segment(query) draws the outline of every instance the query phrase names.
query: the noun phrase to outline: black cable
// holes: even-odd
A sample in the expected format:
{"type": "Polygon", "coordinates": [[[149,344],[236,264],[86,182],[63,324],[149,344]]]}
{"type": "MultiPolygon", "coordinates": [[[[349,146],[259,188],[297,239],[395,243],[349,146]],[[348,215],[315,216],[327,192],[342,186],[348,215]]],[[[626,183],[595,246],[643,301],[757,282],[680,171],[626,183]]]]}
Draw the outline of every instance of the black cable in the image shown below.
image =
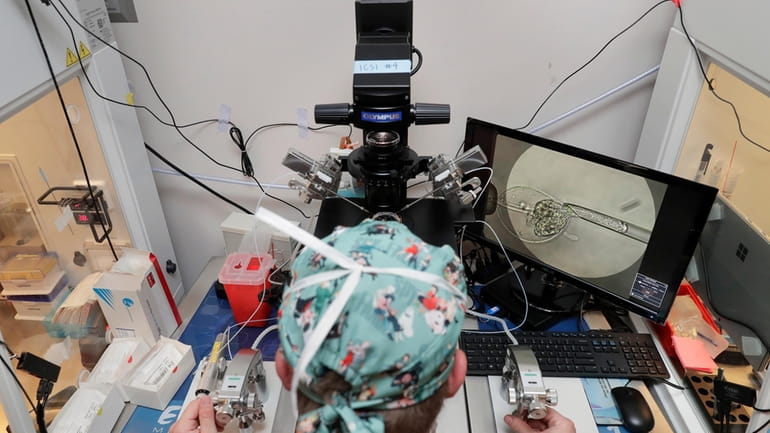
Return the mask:
{"type": "Polygon", "coordinates": [[[770,412],[770,408],[763,409],[755,407],[752,407],[753,410],[759,412],[764,412],[762,413],[769,412],[770,412]]]}
{"type": "MultiPolygon", "coordinates": [[[[246,146],[256,134],[261,131],[268,128],[287,126],[299,126],[299,123],[283,122],[278,122],[280,123],[275,123],[263,125],[257,128],[249,135],[245,141],[246,146]]],[[[314,127],[307,127],[307,129],[314,132],[317,131],[337,126],[346,126],[344,125],[335,125],[331,124],[329,125],[325,125],[314,127]]],[[[352,125],[348,124],[349,132],[347,137],[351,137],[352,133],[352,125]]]]}
{"type": "MultiPolygon", "coordinates": [[[[71,137],[75,146],[79,159],[91,200],[96,210],[95,215],[103,230],[104,236],[108,243],[115,261],[117,261],[118,257],[98,209],[98,205],[93,190],[84,158],[71,120],[57,79],[41,33],[31,7],[29,0],[25,0],[28,12],[34,28],[49,71],[50,76],[56,90],[62,111],[65,117],[71,137]]],[[[74,32],[72,35],[74,42],[74,32]]],[[[105,208],[103,212],[108,212],[105,208]]]]}
{"type": "MultiPolygon", "coordinates": [[[[116,51],[141,67],[147,77],[150,84],[159,99],[168,112],[172,120],[171,124],[163,121],[159,118],[146,107],[129,104],[114,100],[102,95],[96,90],[85,71],[82,61],[78,55],[78,59],[82,72],[95,94],[105,100],[121,105],[137,108],[143,108],[150,112],[157,120],[166,125],[174,127],[181,137],[216,165],[243,173],[240,169],[221,163],[209,155],[189,139],[181,130],[182,127],[187,127],[210,122],[214,119],[196,122],[186,125],[179,126],[176,122],[173,114],[160,96],[145,67],[139,62],[100,38],[84,26],[78,21],[60,0],[61,5],[70,16],[78,25],[107,46],[116,51]]],[[[265,195],[279,201],[296,210],[305,218],[310,218],[304,212],[295,206],[266,192],[259,182],[254,176],[249,176],[254,180],[265,195]]],[[[61,13],[52,2],[51,4],[69,29],[73,44],[77,45],[72,28],[61,13]]],[[[246,209],[227,199],[195,180],[193,181],[221,198],[231,204],[241,209],[246,209]]],[[[171,166],[171,162],[165,159],[165,162],[171,166]]],[[[325,127],[320,127],[311,130],[323,129],[325,127]]],[[[227,122],[233,126],[231,122],[227,122]]],[[[337,125],[329,125],[328,127],[337,125]]]]}
{"type": "Polygon", "coordinates": [[[177,166],[167,159],[145,142],[144,144],[146,149],[163,162],[191,181],[222,200],[248,214],[253,215],[253,213],[239,204],[229,199],[201,182],[177,166]]]}
{"type": "Polygon", "coordinates": [[[272,195],[265,190],[257,178],[251,175],[252,180],[254,180],[257,185],[263,193],[266,196],[278,201],[294,209],[301,214],[304,218],[308,219],[312,217],[306,214],[302,210],[288,202],[282,199],[272,195]]]}
{"type": "MultiPolygon", "coordinates": [[[[108,47],[116,51],[138,65],[144,70],[150,84],[164,107],[165,107],[171,118],[171,123],[162,120],[146,106],[130,104],[113,99],[103,95],[96,89],[86,71],[80,56],[76,56],[84,76],[93,92],[99,97],[109,102],[120,105],[135,108],[140,108],[146,110],[162,124],[173,127],[182,138],[212,162],[221,167],[240,172],[238,168],[222,163],[212,157],[186,136],[176,122],[175,117],[170,109],[160,96],[155,87],[145,67],[130,56],[119,50],[96,35],[80,23],[60,0],[60,4],[70,16],[78,25],[103,43],[108,47]]],[[[50,4],[61,18],[69,30],[73,44],[77,51],[77,44],[73,30],[71,26],[52,1],[50,4]]]]}
{"type": "Polygon", "coordinates": [[[240,151],[241,155],[241,170],[244,176],[249,177],[254,177],[254,171],[252,163],[250,159],[246,150],[246,145],[244,141],[243,136],[240,129],[235,126],[232,126],[229,131],[230,136],[233,141],[240,151]]]}
{"type": "Polygon", "coordinates": [[[465,141],[463,140],[457,149],[455,156],[456,157],[460,155],[462,150],[464,149],[465,141]]]}
{"type": "Polygon", "coordinates": [[[749,138],[744,132],[742,127],[742,123],[737,109],[733,103],[717,94],[716,90],[713,86],[713,78],[709,79],[707,75],[703,64],[697,49],[685,26],[683,16],[683,9],[680,2],[679,7],[679,20],[686,37],[689,43],[693,49],[702,75],[708,86],[709,91],[720,101],[727,104],[731,107],[737,122],[738,130],[742,137],[750,143],[766,152],[770,152],[770,149],[749,138]]]}
{"type": "MultiPolygon", "coordinates": [[[[30,396],[25,389],[14,372],[10,365],[6,362],[4,358],[0,357],[0,360],[8,371],[9,373],[14,379],[18,386],[22,391],[33,410],[35,409],[35,405],[30,396]]],[[[5,345],[5,343],[2,344],[5,345]]]]}
{"type": "MultiPolygon", "coordinates": [[[[178,125],[179,128],[186,128],[203,124],[210,123],[219,123],[221,119],[207,119],[183,125],[178,125]]],[[[229,121],[225,122],[231,126],[231,127],[235,127],[236,126],[233,122],[229,121]]],[[[169,125],[167,126],[171,126],[173,125],[169,125]]]]}
{"type": "Polygon", "coordinates": [[[423,57],[421,52],[420,51],[420,50],[415,47],[412,47],[412,53],[417,54],[418,59],[418,63],[417,64],[412,70],[410,74],[410,76],[412,76],[416,74],[420,69],[423,61],[423,57]]]}
{"type": "Polygon", "coordinates": [[[760,426],[758,428],[751,432],[749,433],[758,433],[762,431],[763,429],[769,425],[770,425],[770,419],[768,419],[760,426]]]}
{"type": "Polygon", "coordinates": [[[651,377],[652,380],[661,382],[673,388],[680,390],[686,390],[687,388],[688,387],[678,385],[663,378],[655,377],[651,377]]]}
{"type": "Polygon", "coordinates": [[[582,70],[595,60],[612,42],[634,26],[656,8],[665,3],[669,3],[671,0],[661,0],[650,8],[632,23],[612,38],[592,57],[588,61],[566,77],[553,89],[543,101],[531,117],[527,123],[522,126],[512,129],[520,130],[529,126],[550,98],[554,95],[557,90],[571,78],[582,70]]]}

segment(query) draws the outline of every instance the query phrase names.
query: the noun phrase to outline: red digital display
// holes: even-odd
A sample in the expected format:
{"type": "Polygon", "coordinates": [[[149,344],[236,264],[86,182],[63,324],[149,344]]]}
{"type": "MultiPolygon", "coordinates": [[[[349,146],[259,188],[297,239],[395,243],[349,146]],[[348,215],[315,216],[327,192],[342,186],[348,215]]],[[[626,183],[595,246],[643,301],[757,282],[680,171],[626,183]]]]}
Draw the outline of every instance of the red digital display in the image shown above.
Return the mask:
{"type": "Polygon", "coordinates": [[[77,215],[78,222],[88,223],[89,222],[89,218],[88,215],[84,214],[81,214],[77,215]]]}

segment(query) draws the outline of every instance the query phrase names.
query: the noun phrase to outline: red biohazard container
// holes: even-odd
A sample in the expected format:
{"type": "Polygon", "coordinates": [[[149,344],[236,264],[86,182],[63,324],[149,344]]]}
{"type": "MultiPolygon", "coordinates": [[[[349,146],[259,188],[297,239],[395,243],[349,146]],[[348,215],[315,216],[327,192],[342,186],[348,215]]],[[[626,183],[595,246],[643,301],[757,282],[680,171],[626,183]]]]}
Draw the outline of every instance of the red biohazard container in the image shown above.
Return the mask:
{"type": "Polygon", "coordinates": [[[264,300],[263,291],[270,288],[269,276],[274,264],[273,256],[266,255],[256,255],[248,253],[234,253],[228,255],[218,275],[218,280],[224,287],[236,323],[247,322],[245,326],[256,327],[263,327],[267,324],[265,320],[270,316],[271,307],[266,301],[260,302],[260,298],[264,300]]]}

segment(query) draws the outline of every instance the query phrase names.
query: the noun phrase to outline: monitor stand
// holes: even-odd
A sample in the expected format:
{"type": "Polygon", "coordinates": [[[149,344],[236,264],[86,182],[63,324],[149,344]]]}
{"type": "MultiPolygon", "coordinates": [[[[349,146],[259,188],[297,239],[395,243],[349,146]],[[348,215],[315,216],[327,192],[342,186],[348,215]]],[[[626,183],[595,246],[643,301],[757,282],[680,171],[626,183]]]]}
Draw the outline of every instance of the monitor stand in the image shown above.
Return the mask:
{"type": "MultiPolygon", "coordinates": [[[[530,304],[526,322],[520,329],[525,330],[546,330],[566,317],[576,315],[581,298],[585,292],[558,279],[549,274],[525,266],[521,266],[517,269],[526,290],[528,303],[530,304]]],[[[498,306],[506,317],[515,325],[520,323],[525,311],[524,300],[517,279],[511,270],[488,283],[481,290],[481,298],[486,304],[498,306]]]]}

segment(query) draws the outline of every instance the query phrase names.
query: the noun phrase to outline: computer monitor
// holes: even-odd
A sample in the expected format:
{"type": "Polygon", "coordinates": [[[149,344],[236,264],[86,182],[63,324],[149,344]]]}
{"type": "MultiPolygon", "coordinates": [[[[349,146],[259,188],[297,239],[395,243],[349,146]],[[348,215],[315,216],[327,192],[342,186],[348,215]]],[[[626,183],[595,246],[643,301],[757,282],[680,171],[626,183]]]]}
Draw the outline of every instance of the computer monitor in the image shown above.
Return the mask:
{"type": "MultiPolygon", "coordinates": [[[[658,323],[665,321],[718,191],[708,186],[547,139],[478,120],[469,118],[466,125],[465,148],[479,145],[488,157],[493,177],[475,210],[477,219],[484,219],[500,238],[505,249],[517,259],[553,277],[658,323]]],[[[478,234],[490,245],[496,245],[495,238],[488,227],[478,234]]]]}

